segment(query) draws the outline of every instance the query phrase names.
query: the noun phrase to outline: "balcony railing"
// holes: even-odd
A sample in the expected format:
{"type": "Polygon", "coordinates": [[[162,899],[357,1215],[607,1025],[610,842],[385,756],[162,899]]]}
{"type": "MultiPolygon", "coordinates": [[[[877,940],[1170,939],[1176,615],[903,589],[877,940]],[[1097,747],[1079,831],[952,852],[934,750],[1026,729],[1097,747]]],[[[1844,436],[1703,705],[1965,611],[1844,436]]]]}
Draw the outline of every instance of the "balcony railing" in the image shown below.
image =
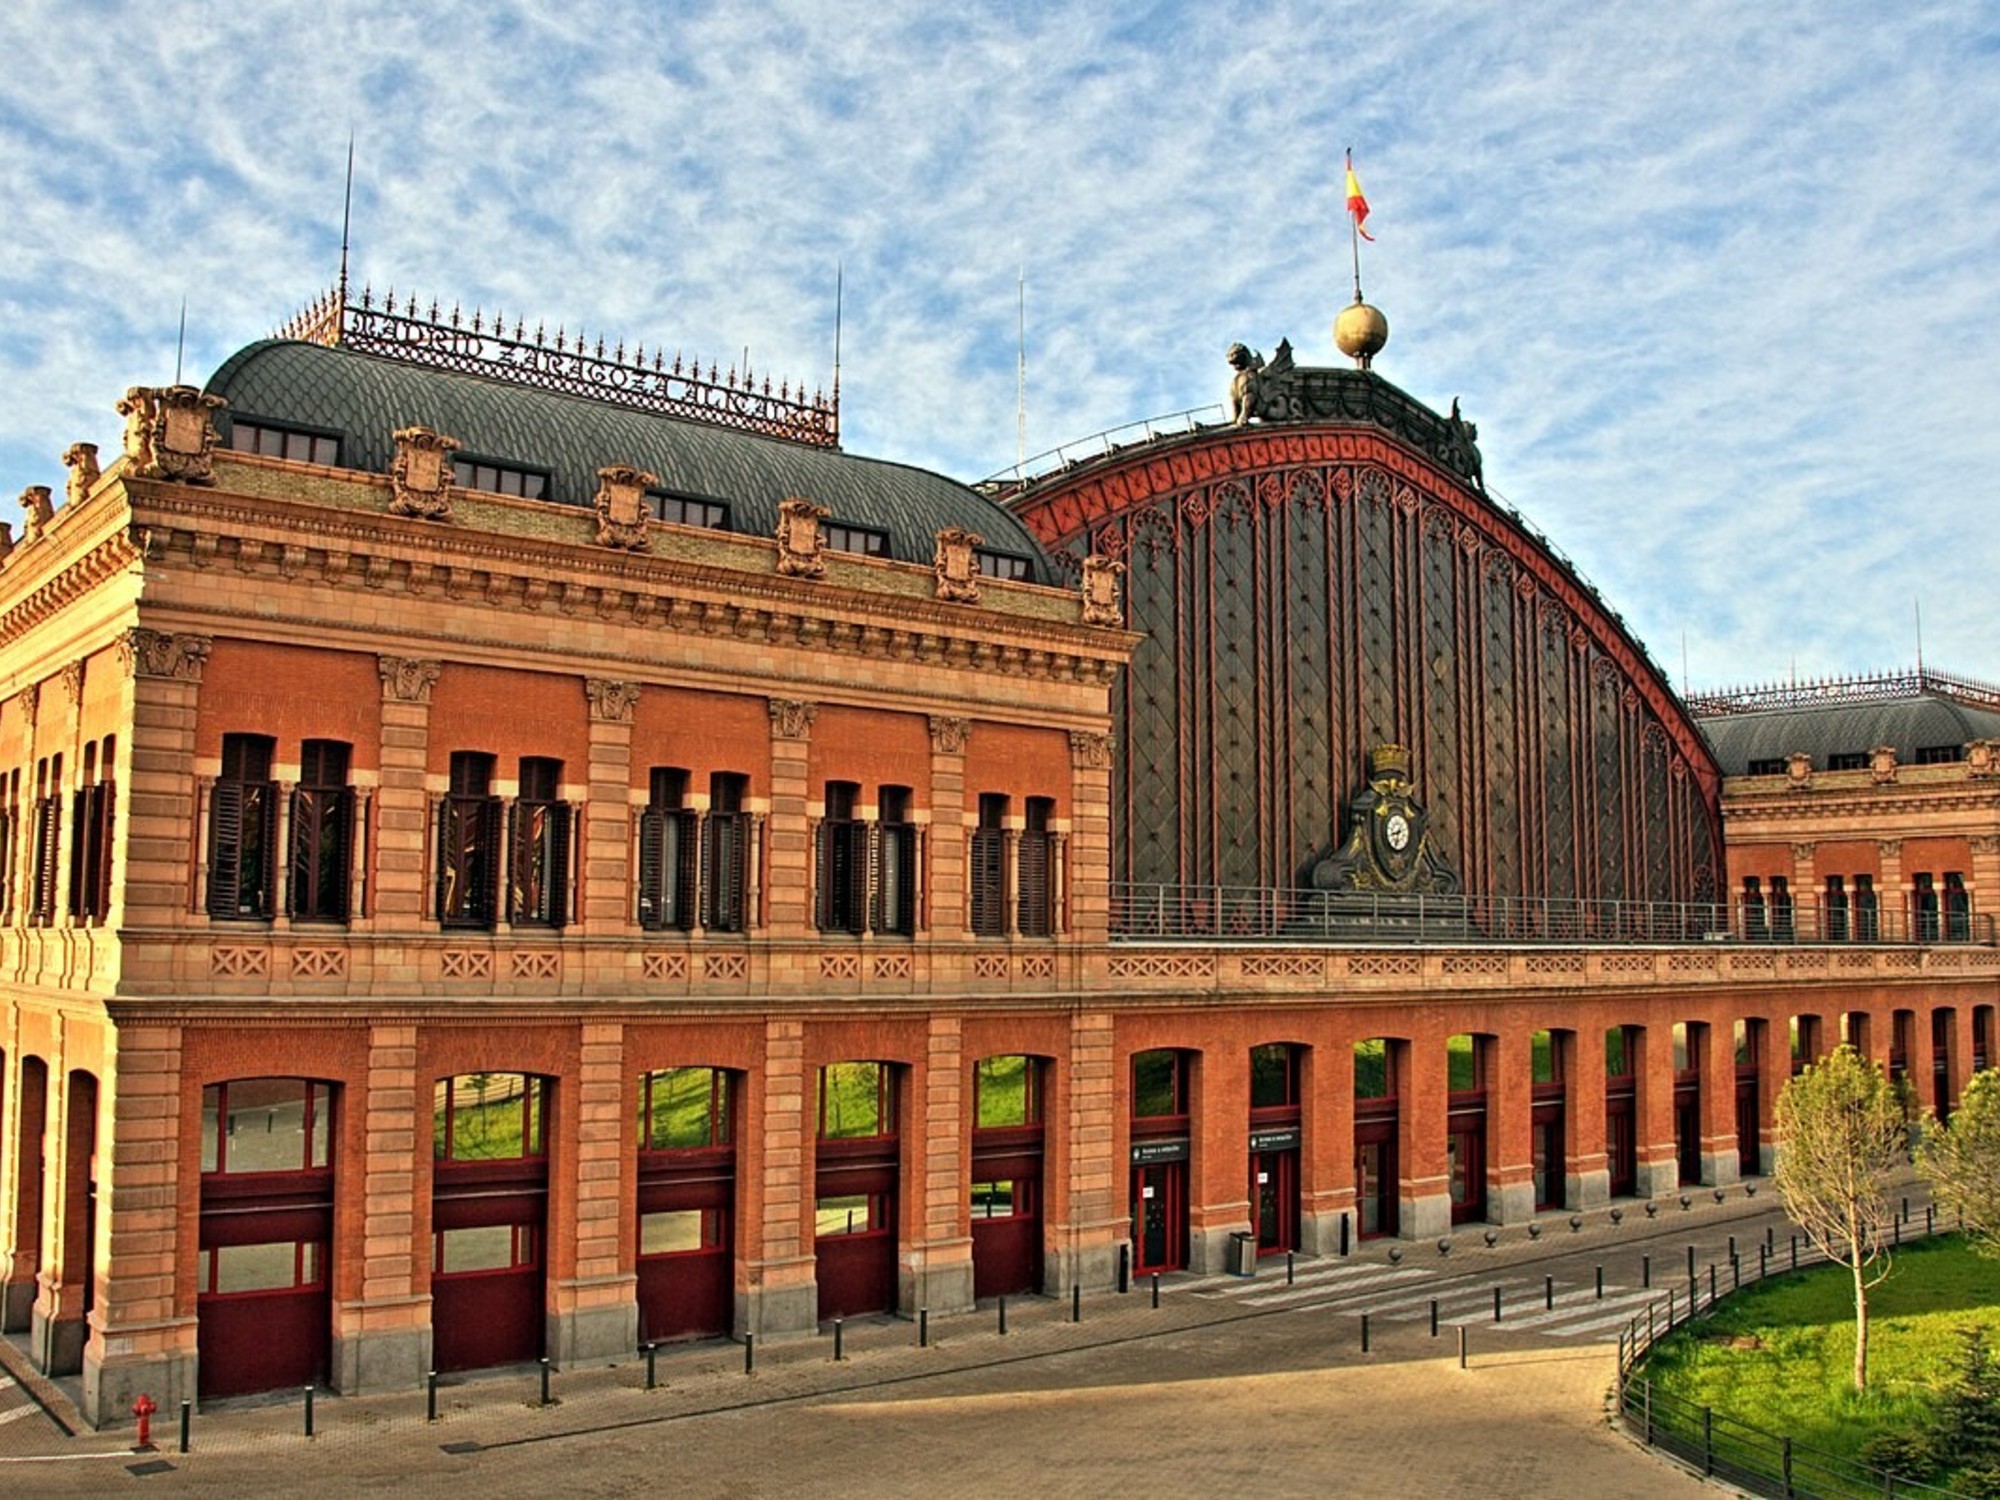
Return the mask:
{"type": "Polygon", "coordinates": [[[1994,943],[1992,918],[1966,904],[1936,910],[1832,905],[1805,899],[1779,905],[1741,901],[1682,903],[1481,896],[1396,895],[1279,888],[1113,883],[1110,889],[1110,932],[1119,941],[1272,942],[1382,944],[1683,944],[1704,943],[1881,945],[1994,943]]]}

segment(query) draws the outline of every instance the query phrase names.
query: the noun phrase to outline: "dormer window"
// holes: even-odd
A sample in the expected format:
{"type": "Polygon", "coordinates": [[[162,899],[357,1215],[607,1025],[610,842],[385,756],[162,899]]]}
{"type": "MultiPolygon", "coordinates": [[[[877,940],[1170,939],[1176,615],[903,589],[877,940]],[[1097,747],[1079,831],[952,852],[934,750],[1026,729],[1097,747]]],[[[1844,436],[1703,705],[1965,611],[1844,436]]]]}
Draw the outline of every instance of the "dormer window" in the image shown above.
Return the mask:
{"type": "Polygon", "coordinates": [[[506,496],[537,499],[548,499],[550,476],[544,471],[474,459],[457,458],[453,462],[454,479],[459,488],[506,496]]]}
{"type": "Polygon", "coordinates": [[[1006,581],[1029,581],[1031,572],[1031,563],[1027,557],[1009,553],[991,551],[984,549],[976,549],[974,554],[977,567],[981,576],[1006,581]]]}
{"type": "Polygon", "coordinates": [[[1869,768],[1870,758],[1867,752],[1841,752],[1828,755],[1827,768],[1830,772],[1864,770],[1869,768]]]}
{"type": "Polygon", "coordinates": [[[1964,757],[1964,749],[1962,745],[1942,745],[1936,746],[1918,747],[1915,753],[1914,764],[1919,766],[1952,764],[1960,762],[1964,757]]]}
{"type": "Polygon", "coordinates": [[[1788,770],[1785,757],[1752,759],[1748,762],[1746,774],[1753,776],[1782,775],[1788,770]]]}
{"type": "Polygon", "coordinates": [[[889,537],[885,531],[830,522],[823,527],[824,546],[828,549],[872,557],[889,557],[889,537]]]}
{"type": "Polygon", "coordinates": [[[716,530],[729,530],[729,509],[725,503],[661,491],[650,491],[647,495],[647,504],[654,518],[667,523],[716,530]]]}
{"type": "Polygon", "coordinates": [[[292,461],[334,466],[338,464],[339,440],[335,435],[239,418],[232,421],[228,446],[233,450],[292,461]]]}

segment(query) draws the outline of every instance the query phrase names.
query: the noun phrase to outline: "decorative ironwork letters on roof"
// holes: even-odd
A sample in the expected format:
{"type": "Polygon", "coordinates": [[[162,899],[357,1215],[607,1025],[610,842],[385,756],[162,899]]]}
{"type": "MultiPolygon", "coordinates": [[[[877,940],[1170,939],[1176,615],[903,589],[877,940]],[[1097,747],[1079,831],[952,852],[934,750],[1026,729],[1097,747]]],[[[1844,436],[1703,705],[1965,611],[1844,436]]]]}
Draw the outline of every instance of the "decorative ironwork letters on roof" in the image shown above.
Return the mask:
{"type": "Polygon", "coordinates": [[[456,306],[442,315],[436,302],[423,309],[413,296],[398,306],[394,292],[379,301],[365,288],[355,302],[336,287],[280,328],[278,336],[386,356],[408,363],[490,377],[680,418],[815,446],[836,447],[839,440],[838,387],[830,397],[782,382],[774,392],[768,376],[757,381],[748,369],[707,367],[636,347],[629,357],[621,340],[608,352],[601,337],[592,342],[561,328],[550,337],[542,324],[530,332],[520,319],[509,330],[505,317],[476,311],[467,319],[456,306]]]}

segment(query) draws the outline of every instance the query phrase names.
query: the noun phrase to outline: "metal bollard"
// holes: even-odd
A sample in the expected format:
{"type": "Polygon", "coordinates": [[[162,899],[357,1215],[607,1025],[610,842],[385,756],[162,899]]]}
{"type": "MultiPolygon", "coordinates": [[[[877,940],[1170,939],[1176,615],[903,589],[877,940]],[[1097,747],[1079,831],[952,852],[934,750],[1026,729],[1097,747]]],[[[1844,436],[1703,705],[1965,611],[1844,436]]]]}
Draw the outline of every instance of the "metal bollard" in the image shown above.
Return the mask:
{"type": "Polygon", "coordinates": [[[652,1390],[656,1388],[656,1359],[657,1347],[655,1343],[649,1341],[644,1348],[646,1360],[646,1374],[645,1389],[652,1390]]]}
{"type": "Polygon", "coordinates": [[[427,1372],[427,1380],[426,1385],[427,1397],[426,1422],[435,1422],[437,1418],[437,1398],[438,1376],[434,1369],[427,1372]]]}
{"type": "Polygon", "coordinates": [[[1655,1329],[1655,1305],[1649,1301],[1647,1308],[1647,1341],[1649,1349],[1656,1339],[1655,1329]]]}
{"type": "Polygon", "coordinates": [[[1687,1247],[1687,1262],[1688,1274],[1691,1279],[1695,1277],[1697,1273],[1696,1247],[1690,1243],[1687,1247]]]}
{"type": "Polygon", "coordinates": [[[1004,1337],[1007,1333],[1006,1299],[1004,1295],[998,1298],[998,1335],[1004,1337]]]}
{"type": "Polygon", "coordinates": [[[1437,1338],[1439,1331],[1439,1301],[1435,1298],[1431,1298],[1429,1307],[1430,1321],[1430,1337],[1437,1338]]]}
{"type": "Polygon", "coordinates": [[[1151,1275],[1151,1307],[1156,1310],[1160,1307],[1161,1279],[1160,1274],[1156,1272],[1151,1275]]]}
{"type": "Polygon", "coordinates": [[[1934,1205],[1927,1205],[1925,1211],[1925,1232],[1927,1236],[1935,1233],[1934,1205]]]}
{"type": "Polygon", "coordinates": [[[191,1450],[191,1422],[193,1405],[191,1401],[184,1400],[180,1405],[180,1451],[184,1454],[191,1450]]]}
{"type": "Polygon", "coordinates": [[[1642,1256],[1642,1289],[1651,1289],[1651,1263],[1650,1254],[1642,1256]]]}
{"type": "Polygon", "coordinates": [[[1501,1288],[1496,1285],[1493,1289],[1493,1320],[1497,1323],[1502,1320],[1502,1295],[1501,1288]]]}
{"type": "Polygon", "coordinates": [[[1126,1294],[1129,1290],[1131,1255],[1130,1245],[1121,1243],[1119,1247],[1117,1289],[1120,1295],[1126,1294]]]}
{"type": "Polygon", "coordinates": [[[313,1385],[309,1384],[304,1387],[304,1436],[309,1439],[314,1436],[314,1401],[315,1389],[313,1385]]]}
{"type": "Polygon", "coordinates": [[[1733,1257],[1731,1261],[1732,1273],[1732,1291],[1740,1290],[1741,1283],[1740,1262],[1733,1257]]]}
{"type": "Polygon", "coordinates": [[[1286,1259],[1286,1284],[1291,1286],[1295,1281],[1295,1253],[1287,1250],[1286,1259]]]}
{"type": "Polygon", "coordinates": [[[1080,1283],[1073,1284],[1072,1293],[1072,1323],[1081,1323],[1081,1290],[1080,1283]]]}
{"type": "Polygon", "coordinates": [[[1602,1300],[1604,1295],[1604,1269],[1601,1264],[1595,1267],[1595,1294],[1597,1300],[1602,1300]]]}
{"type": "Polygon", "coordinates": [[[928,1309],[920,1308],[918,1317],[919,1347],[924,1348],[928,1347],[928,1309]]]}
{"type": "Polygon", "coordinates": [[[1554,1279],[1552,1275],[1545,1275],[1545,1311],[1552,1311],[1554,1299],[1554,1279]]]}
{"type": "Polygon", "coordinates": [[[1768,1268],[1769,1246],[1759,1245],[1759,1280],[1767,1277],[1769,1273],[1768,1268]]]}
{"type": "Polygon", "coordinates": [[[754,1359],[755,1339],[753,1333],[746,1332],[744,1336],[744,1372],[747,1376],[754,1373],[754,1359]]]}
{"type": "Polygon", "coordinates": [[[1703,1439],[1703,1473],[1706,1478],[1714,1474],[1714,1449],[1712,1423],[1712,1408],[1705,1405],[1702,1409],[1703,1439]]]}
{"type": "Polygon", "coordinates": [[[1737,1253],[1737,1244],[1735,1234],[1728,1235],[1728,1254],[1732,1259],[1736,1257],[1737,1253]]]}
{"type": "Polygon", "coordinates": [[[1910,1214],[1909,1199],[1905,1195],[1901,1200],[1901,1206],[1900,1219],[1908,1220],[1910,1214]]]}
{"type": "Polygon", "coordinates": [[[1360,1315],[1361,1337],[1361,1352],[1366,1355],[1370,1350],[1370,1315],[1364,1312],[1360,1315]]]}
{"type": "Polygon", "coordinates": [[[1892,1226],[1893,1232],[1893,1243],[1896,1247],[1901,1245],[1901,1231],[1904,1220],[1899,1218],[1894,1221],[1892,1226]]]}
{"type": "Polygon", "coordinates": [[[1795,1233],[1790,1236],[1790,1269],[1794,1271],[1798,1270],[1798,1238],[1795,1233]]]}
{"type": "Polygon", "coordinates": [[[844,1360],[843,1344],[844,1328],[843,1320],[836,1317],[833,1321],[833,1362],[840,1362],[844,1360]]]}
{"type": "Polygon", "coordinates": [[[540,1405],[545,1406],[551,1404],[550,1391],[550,1378],[551,1370],[550,1359],[546,1356],[539,1358],[540,1390],[540,1405]]]}
{"type": "Polygon", "coordinates": [[[1458,1364],[1460,1369],[1465,1369],[1467,1365],[1467,1331],[1466,1326],[1461,1324],[1458,1328],[1458,1364]]]}

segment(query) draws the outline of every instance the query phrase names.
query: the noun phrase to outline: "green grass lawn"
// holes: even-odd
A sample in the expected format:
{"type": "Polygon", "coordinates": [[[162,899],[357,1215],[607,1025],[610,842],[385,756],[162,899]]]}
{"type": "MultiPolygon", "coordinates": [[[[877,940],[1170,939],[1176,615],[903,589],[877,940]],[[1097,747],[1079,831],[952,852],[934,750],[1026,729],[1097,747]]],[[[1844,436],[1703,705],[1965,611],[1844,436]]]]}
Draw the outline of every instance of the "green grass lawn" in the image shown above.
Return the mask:
{"type": "Polygon", "coordinates": [[[1724,1302],[1717,1313],[1662,1340],[1640,1373],[1673,1395],[1815,1448],[1857,1459],[1862,1446],[1877,1433],[1918,1426],[1930,1408],[1932,1393],[1951,1380],[1960,1343],[1953,1330],[1971,1324],[1985,1327],[1990,1343],[2000,1342],[2000,1261],[1977,1256],[1956,1236],[1899,1250],[1891,1276],[1870,1292],[1869,1390],[1858,1395],[1851,1386],[1854,1339],[1851,1274],[1839,1266],[1816,1269],[1745,1290],[1724,1302]]]}

